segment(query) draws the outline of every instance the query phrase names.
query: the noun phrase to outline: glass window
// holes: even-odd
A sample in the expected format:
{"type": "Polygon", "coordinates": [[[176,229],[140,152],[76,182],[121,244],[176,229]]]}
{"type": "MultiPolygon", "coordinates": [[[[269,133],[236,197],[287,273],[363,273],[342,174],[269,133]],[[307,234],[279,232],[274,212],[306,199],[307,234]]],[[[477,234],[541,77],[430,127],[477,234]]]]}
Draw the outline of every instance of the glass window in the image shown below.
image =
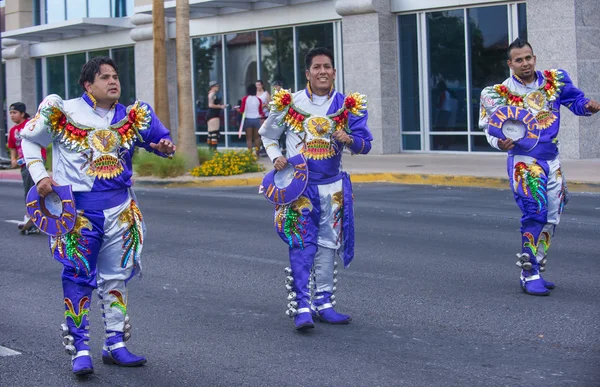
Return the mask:
{"type": "Polygon", "coordinates": [[[70,20],[79,18],[83,18],[87,17],[87,0],[66,0],[67,20],[70,20]]]}
{"type": "MultiPolygon", "coordinates": [[[[226,47],[226,71],[227,103],[233,106],[238,106],[245,95],[247,86],[256,82],[257,78],[256,32],[244,32],[246,33],[231,34],[225,35],[226,47]]],[[[238,140],[238,125],[234,122],[227,122],[226,129],[228,133],[235,133],[228,136],[228,146],[242,146],[245,142],[245,136],[238,140]]],[[[237,117],[237,113],[231,113],[231,116],[237,117]]]]}
{"type": "Polygon", "coordinates": [[[426,150],[496,152],[488,143],[478,127],[479,115],[479,99],[482,88],[504,81],[510,74],[506,61],[509,31],[523,38],[527,39],[526,3],[512,3],[518,13],[518,31],[513,31],[508,19],[508,5],[466,8],[412,15],[402,15],[398,16],[399,36],[400,96],[402,143],[402,150],[420,150],[421,135],[429,135],[429,144],[426,150]],[[419,95],[427,94],[430,111],[421,111],[419,95]],[[429,90],[419,90],[423,77],[427,77],[429,90]],[[418,68],[423,68],[425,63],[428,68],[428,75],[419,74],[418,68]],[[419,126],[428,115],[429,119],[428,128],[419,126]],[[468,19],[468,36],[465,40],[465,15],[468,19]],[[418,23],[419,17],[425,17],[425,25],[418,23]],[[470,78],[466,78],[468,65],[470,78]],[[470,109],[472,116],[467,118],[470,109]],[[471,120],[471,129],[467,126],[471,120]]]}
{"type": "Polygon", "coordinates": [[[111,17],[111,13],[110,2],[105,0],[103,1],[93,0],[95,1],[89,0],[88,3],[88,13],[90,18],[111,17]]]}
{"type": "MultiPolygon", "coordinates": [[[[208,111],[208,100],[209,82],[214,81],[219,82],[220,88],[217,97],[223,102],[223,84],[222,61],[222,42],[221,35],[216,36],[192,38],[192,61],[193,71],[194,93],[195,120],[197,132],[207,132],[207,128],[206,115],[208,111]]],[[[220,124],[222,131],[224,128],[224,117],[221,116],[220,124]]]]}
{"type": "Polygon", "coordinates": [[[490,146],[485,135],[472,135],[471,138],[471,151],[476,152],[502,152],[490,146]]]}
{"type": "MultiPolygon", "coordinates": [[[[454,10],[450,11],[427,13],[427,23],[429,38],[429,65],[430,69],[429,82],[431,90],[430,99],[431,132],[467,131],[466,81],[464,19],[463,10],[454,10]]],[[[467,139],[460,136],[447,136],[442,138],[432,137],[431,150],[440,150],[451,149],[453,140],[459,141],[462,148],[462,143],[467,144],[467,139]]]]}
{"type": "Polygon", "coordinates": [[[65,11],[65,0],[46,0],[45,6],[46,16],[46,23],[53,23],[57,22],[64,21],[66,16],[65,11]]]}
{"type": "Polygon", "coordinates": [[[402,149],[405,150],[421,150],[421,136],[419,135],[402,135],[402,149]]]}
{"type": "Polygon", "coordinates": [[[299,89],[303,89],[305,86],[307,81],[305,73],[306,67],[304,62],[306,53],[311,49],[317,47],[326,47],[334,52],[333,23],[325,23],[327,24],[322,24],[303,26],[296,28],[298,46],[297,50],[298,54],[298,66],[297,70],[298,84],[299,89]]]}
{"type": "Polygon", "coordinates": [[[517,5],[518,13],[518,29],[519,37],[522,39],[527,40],[527,20],[526,7],[526,3],[521,3],[517,5]]]}
{"type": "MultiPolygon", "coordinates": [[[[41,5],[40,0],[34,0],[32,8],[33,12],[33,25],[40,25],[41,23],[41,12],[40,7],[41,5]]],[[[3,30],[4,26],[2,26],[3,30]]],[[[4,20],[3,23],[4,25],[4,20]]]]}
{"type": "Polygon", "coordinates": [[[283,82],[283,88],[288,89],[294,89],[294,56],[293,41],[293,28],[283,28],[274,30],[260,31],[259,35],[261,47],[261,76],[265,90],[269,91],[272,96],[273,92],[272,87],[274,81],[279,81],[283,82]]]}
{"type": "Polygon", "coordinates": [[[87,60],[94,58],[94,57],[105,56],[110,56],[109,51],[108,49],[104,50],[100,50],[88,52],[89,59],[87,60]]]}
{"type": "Polygon", "coordinates": [[[465,135],[430,135],[430,146],[431,150],[458,151],[468,151],[468,140],[469,136],[465,135]]]}
{"type": "Polygon", "coordinates": [[[134,0],[111,0],[112,6],[112,17],[124,17],[133,15],[134,0]]]}
{"type": "Polygon", "coordinates": [[[65,92],[65,77],[64,56],[46,57],[46,68],[47,94],[58,94],[61,98],[66,99],[65,92]]]}
{"type": "Polygon", "coordinates": [[[479,114],[479,97],[483,88],[490,85],[503,82],[509,75],[509,71],[506,61],[506,52],[508,48],[508,18],[506,6],[494,6],[492,7],[481,7],[468,9],[470,32],[471,70],[471,111],[472,117],[471,122],[472,130],[480,130],[478,126],[479,114]]]}
{"type": "Polygon", "coordinates": [[[134,47],[125,47],[112,50],[112,57],[118,68],[119,76],[121,87],[121,97],[119,102],[125,105],[132,104],[135,100],[135,74],[134,51],[134,47]]]}
{"type": "MultiPolygon", "coordinates": [[[[419,90],[418,51],[417,15],[404,15],[399,17],[400,29],[400,50],[401,110],[402,116],[401,129],[403,132],[408,131],[420,131],[420,113],[419,90]]],[[[420,149],[420,140],[419,140],[417,149],[420,149]]],[[[406,140],[402,141],[406,146],[406,140]]],[[[409,149],[415,149],[414,147],[409,149]]]]}
{"type": "Polygon", "coordinates": [[[35,83],[36,89],[36,104],[39,105],[43,99],[44,98],[43,93],[43,77],[42,75],[43,71],[42,60],[38,58],[39,59],[35,59],[35,69],[36,79],[35,83]]]}
{"type": "Polygon", "coordinates": [[[67,99],[76,98],[80,96],[84,92],[78,82],[82,67],[86,62],[86,54],[84,53],[75,54],[67,55],[67,70],[68,88],[67,99]]]}

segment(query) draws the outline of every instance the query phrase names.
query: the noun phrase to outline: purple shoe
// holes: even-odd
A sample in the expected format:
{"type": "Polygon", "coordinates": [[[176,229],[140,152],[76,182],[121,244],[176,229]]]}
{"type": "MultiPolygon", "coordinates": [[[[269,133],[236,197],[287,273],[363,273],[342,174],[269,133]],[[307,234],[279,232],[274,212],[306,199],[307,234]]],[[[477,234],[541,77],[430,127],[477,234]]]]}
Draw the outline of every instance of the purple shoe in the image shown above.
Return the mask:
{"type": "Polygon", "coordinates": [[[536,262],[535,257],[531,259],[528,253],[517,254],[518,260],[516,264],[521,268],[520,284],[524,292],[527,294],[539,296],[549,296],[551,288],[547,287],[546,284],[553,285],[555,284],[544,281],[540,274],[540,264],[536,262]]]}
{"type": "Polygon", "coordinates": [[[74,374],[78,376],[82,376],[90,374],[94,372],[93,368],[92,359],[88,350],[83,350],[77,352],[72,358],[72,370],[74,374]]]}
{"type": "Polygon", "coordinates": [[[350,323],[351,317],[347,315],[336,312],[334,308],[335,302],[334,300],[335,296],[331,292],[322,292],[316,292],[311,309],[313,316],[322,322],[337,325],[341,325],[350,323]]]}
{"type": "Polygon", "coordinates": [[[551,290],[555,288],[555,283],[550,281],[548,281],[541,277],[541,274],[540,277],[542,280],[544,284],[544,287],[551,290]]]}
{"type": "Polygon", "coordinates": [[[294,321],[295,326],[296,330],[302,331],[314,328],[314,323],[310,312],[306,310],[306,312],[299,313],[295,316],[294,321]]]}
{"type": "Polygon", "coordinates": [[[106,364],[112,364],[127,367],[132,367],[144,365],[147,361],[145,357],[135,355],[128,351],[128,350],[123,339],[123,332],[107,331],[107,338],[103,347],[102,355],[103,363],[106,364]]]}
{"type": "Polygon", "coordinates": [[[349,324],[351,320],[351,316],[339,313],[334,310],[333,306],[329,306],[329,307],[314,311],[313,312],[314,316],[322,322],[329,323],[329,324],[338,325],[349,324]]]}
{"type": "Polygon", "coordinates": [[[521,275],[520,283],[523,290],[526,294],[534,295],[539,296],[547,296],[551,293],[550,289],[545,286],[545,282],[538,274],[530,275],[526,275],[531,273],[531,271],[526,271],[524,270],[521,275]]]}

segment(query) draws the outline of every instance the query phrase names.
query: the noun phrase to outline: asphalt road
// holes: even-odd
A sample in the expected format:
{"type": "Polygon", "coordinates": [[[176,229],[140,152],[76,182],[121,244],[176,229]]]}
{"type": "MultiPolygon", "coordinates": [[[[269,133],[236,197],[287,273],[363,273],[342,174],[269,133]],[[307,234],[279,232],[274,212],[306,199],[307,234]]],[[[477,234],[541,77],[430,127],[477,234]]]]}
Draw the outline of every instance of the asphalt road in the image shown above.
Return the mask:
{"type": "Polygon", "coordinates": [[[70,357],[63,352],[59,330],[64,311],[60,279],[61,265],[50,257],[46,237],[41,235],[19,236],[15,224],[5,221],[22,219],[22,190],[19,184],[0,183],[0,345],[20,353],[9,357],[0,346],[0,386],[66,386],[81,383],[88,386],[600,386],[600,254],[598,250],[600,227],[600,194],[574,194],[550,249],[546,278],[558,282],[550,297],[527,296],[519,288],[515,254],[519,248],[519,213],[508,190],[388,185],[355,185],[357,247],[356,258],[348,270],[340,270],[337,309],[354,317],[349,326],[330,326],[319,323],[309,334],[297,333],[285,312],[284,268],[287,264],[287,250],[272,228],[272,206],[252,188],[208,189],[162,189],[140,188],[136,191],[148,226],[143,255],[144,276],[130,281],[128,310],[134,330],[127,348],[150,359],[145,367],[130,369],[101,364],[102,328],[99,305],[92,303],[91,342],[96,374],[80,382],[70,372],[70,357]]]}

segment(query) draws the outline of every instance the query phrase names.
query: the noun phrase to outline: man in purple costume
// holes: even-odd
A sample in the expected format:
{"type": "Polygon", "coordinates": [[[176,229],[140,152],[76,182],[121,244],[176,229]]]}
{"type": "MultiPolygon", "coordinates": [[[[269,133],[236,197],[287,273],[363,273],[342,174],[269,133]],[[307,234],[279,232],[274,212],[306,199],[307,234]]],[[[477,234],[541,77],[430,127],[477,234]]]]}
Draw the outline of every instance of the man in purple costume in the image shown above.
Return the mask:
{"type": "Polygon", "coordinates": [[[286,268],[286,287],[289,293],[287,314],[294,319],[296,330],[314,328],[313,318],[332,324],[348,324],[351,316],[335,312],[336,268],[335,256],[340,254],[346,268],[354,257],[354,229],[352,189],[349,176],[340,168],[343,149],[348,148],[353,154],[366,154],[371,150],[372,136],[367,126],[366,98],[357,93],[346,97],[333,88],[336,73],[333,54],[328,48],[315,48],[308,52],[305,59],[306,75],[308,82],[306,89],[293,94],[286,90],[281,90],[274,95],[270,115],[260,130],[264,146],[277,171],[282,171],[288,163],[280,148],[279,139],[285,133],[288,159],[300,154],[305,157],[308,174],[308,185],[304,192],[293,202],[288,205],[277,205],[275,211],[275,226],[279,235],[289,247],[290,268],[286,268]]]}
{"type": "Polygon", "coordinates": [[[590,116],[600,110],[600,104],[585,97],[583,92],[574,86],[565,70],[557,70],[535,71],[536,59],[530,43],[517,38],[508,48],[508,65],[514,74],[501,84],[488,87],[482,91],[480,126],[486,133],[488,141],[494,148],[508,152],[507,168],[511,187],[516,201],[522,213],[521,224],[521,252],[517,254],[517,266],[521,268],[520,284],[525,293],[533,295],[544,296],[549,295],[555,284],[545,280],[541,275],[545,270],[547,252],[567,199],[566,182],[561,169],[559,158],[558,136],[560,121],[560,108],[562,104],[578,116],[590,116]],[[489,131],[500,126],[493,116],[501,106],[513,106],[526,109],[528,118],[523,121],[535,121],[525,129],[525,125],[507,120],[502,128],[503,132],[507,128],[511,131],[525,130],[526,138],[518,142],[510,138],[503,139],[490,135],[489,131]]]}
{"type": "Polygon", "coordinates": [[[82,97],[64,101],[58,95],[50,95],[41,103],[37,114],[24,129],[22,146],[26,164],[41,198],[53,194],[53,186],[71,186],[77,211],[74,228],[66,234],[50,237],[50,248],[54,258],[64,265],[62,276],[66,324],[62,325],[63,344],[68,354],[72,355],[72,370],[78,376],[94,372],[89,348],[89,313],[92,301],[92,290],[96,288],[102,307],[102,315],[105,326],[105,341],[102,353],[103,363],[124,366],[139,366],[146,362],[146,358],[130,353],[124,344],[130,337],[131,324],[127,312],[127,281],[141,271],[140,256],[144,239],[145,227],[132,187],[132,157],[136,145],[163,157],[171,156],[176,149],[166,129],[148,104],[139,101],[128,107],[118,103],[121,92],[117,66],[110,57],[95,57],[82,67],[79,82],[84,91],[82,97]],[[41,149],[52,143],[53,177],[48,176],[42,161],[41,149]]]}

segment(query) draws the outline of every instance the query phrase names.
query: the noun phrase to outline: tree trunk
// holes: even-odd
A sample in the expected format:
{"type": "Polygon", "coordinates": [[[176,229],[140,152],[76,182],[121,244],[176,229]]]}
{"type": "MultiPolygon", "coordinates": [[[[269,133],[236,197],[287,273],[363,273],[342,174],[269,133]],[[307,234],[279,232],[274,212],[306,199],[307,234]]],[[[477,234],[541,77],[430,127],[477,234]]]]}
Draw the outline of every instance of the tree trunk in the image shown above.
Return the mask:
{"type": "Polygon", "coordinates": [[[164,0],[153,0],[152,9],[153,24],[154,72],[154,110],[160,120],[166,127],[170,127],[170,118],[168,96],[167,67],[165,22],[164,11],[164,0]]]}
{"type": "Polygon", "coordinates": [[[178,105],[178,138],[177,145],[178,153],[184,155],[186,162],[186,167],[191,168],[199,165],[194,123],[194,117],[191,69],[190,40],[189,31],[189,0],[176,0],[176,48],[178,105]]]}

